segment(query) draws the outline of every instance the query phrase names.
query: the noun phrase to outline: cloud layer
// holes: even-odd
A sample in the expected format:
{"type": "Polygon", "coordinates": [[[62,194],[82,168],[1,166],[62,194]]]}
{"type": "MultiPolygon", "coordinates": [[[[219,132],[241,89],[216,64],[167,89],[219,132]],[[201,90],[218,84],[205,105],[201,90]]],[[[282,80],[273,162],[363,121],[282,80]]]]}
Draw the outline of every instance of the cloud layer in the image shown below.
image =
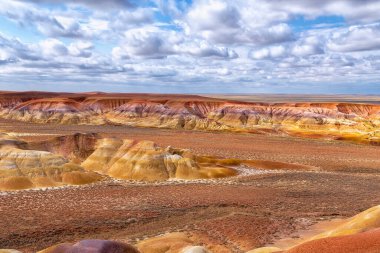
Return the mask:
{"type": "Polygon", "coordinates": [[[0,0],[0,22],[4,22],[0,34],[0,88],[5,89],[11,84],[26,88],[54,90],[59,84],[60,90],[71,90],[81,84],[88,90],[191,92],[301,92],[323,92],[325,88],[334,86],[334,91],[348,92],[363,91],[367,86],[372,88],[367,92],[380,92],[380,87],[376,89],[380,77],[380,1],[361,0],[307,0],[303,1],[291,0],[254,0],[250,1],[236,0],[158,0],[144,1],[122,0],[101,1],[93,0],[68,1],[50,0],[0,0]]]}

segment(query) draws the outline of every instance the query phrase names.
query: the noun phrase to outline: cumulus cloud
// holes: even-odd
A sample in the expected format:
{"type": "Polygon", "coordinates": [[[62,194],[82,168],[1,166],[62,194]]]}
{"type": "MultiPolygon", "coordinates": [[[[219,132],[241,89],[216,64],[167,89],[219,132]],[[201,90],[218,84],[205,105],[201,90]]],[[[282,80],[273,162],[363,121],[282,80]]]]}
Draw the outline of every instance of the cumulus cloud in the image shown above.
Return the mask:
{"type": "Polygon", "coordinates": [[[371,50],[376,50],[380,49],[380,22],[372,25],[352,26],[347,29],[344,29],[333,33],[327,44],[328,48],[333,51],[344,52],[362,51],[371,50]]]}
{"type": "Polygon", "coordinates": [[[266,48],[258,49],[260,50],[252,51],[250,54],[251,58],[258,60],[270,58],[276,58],[284,56],[286,53],[286,49],[284,46],[280,45],[279,46],[275,46],[266,48]]]}
{"type": "Polygon", "coordinates": [[[108,1],[100,0],[17,0],[20,1],[39,4],[38,3],[62,4],[72,3],[73,4],[79,4],[103,10],[105,9],[116,8],[130,8],[134,6],[134,4],[129,0],[106,0],[108,1]]]}
{"type": "Polygon", "coordinates": [[[141,85],[156,83],[166,87],[176,87],[186,84],[198,87],[209,87],[212,83],[240,86],[245,85],[257,88],[280,83],[309,83],[349,81],[361,83],[380,81],[380,2],[367,0],[276,0],[149,0],[145,1],[123,0],[100,1],[94,0],[63,1],[57,0],[0,0],[0,16],[6,20],[3,25],[14,24],[0,35],[0,82],[17,78],[30,81],[41,80],[66,82],[109,83],[122,85],[128,82],[141,85]]]}
{"type": "Polygon", "coordinates": [[[305,0],[301,1],[295,0],[277,0],[279,1],[262,0],[267,4],[268,4],[273,11],[281,12],[285,12],[289,15],[303,15],[310,18],[314,18],[318,16],[327,15],[333,15],[342,16],[352,22],[372,22],[379,21],[380,19],[378,14],[380,10],[380,2],[375,0],[333,0],[335,1],[327,0],[305,0]]]}
{"type": "Polygon", "coordinates": [[[252,6],[242,1],[231,1],[210,0],[206,1],[199,1],[190,9],[185,18],[185,29],[187,33],[218,43],[229,44],[243,43],[262,44],[269,44],[291,40],[293,35],[291,28],[286,24],[281,22],[281,19],[276,21],[272,20],[265,20],[265,16],[260,22],[255,22],[256,15],[263,16],[257,9],[252,8],[252,6]],[[247,13],[248,9],[252,13],[247,13]]]}
{"type": "Polygon", "coordinates": [[[301,56],[299,57],[311,55],[320,54],[324,53],[324,51],[322,43],[323,43],[322,38],[315,36],[311,36],[303,38],[294,45],[292,49],[292,54],[296,56],[301,56]]]}
{"type": "Polygon", "coordinates": [[[165,58],[170,55],[189,55],[199,57],[212,57],[230,59],[237,58],[238,55],[235,51],[225,47],[220,46],[216,46],[206,41],[197,39],[198,40],[190,40],[182,34],[180,34],[174,31],[163,30],[156,27],[149,26],[144,28],[132,29],[126,32],[125,32],[123,40],[120,46],[114,48],[112,52],[113,57],[117,59],[130,59],[135,57],[140,58],[160,59],[165,58]]]}

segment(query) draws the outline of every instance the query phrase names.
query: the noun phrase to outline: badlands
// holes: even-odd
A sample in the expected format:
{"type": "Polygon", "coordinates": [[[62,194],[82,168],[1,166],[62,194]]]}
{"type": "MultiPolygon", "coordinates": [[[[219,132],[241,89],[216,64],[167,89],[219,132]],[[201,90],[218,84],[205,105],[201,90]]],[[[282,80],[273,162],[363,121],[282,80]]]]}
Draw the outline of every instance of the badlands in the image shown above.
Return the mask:
{"type": "Polygon", "coordinates": [[[296,253],[353,253],[380,252],[380,154],[380,98],[354,98],[350,101],[330,97],[294,98],[290,96],[277,97],[217,96],[86,93],[0,92],[0,248],[0,252],[14,252],[67,253],[75,252],[208,253],[241,252],[260,253],[273,252],[296,253]]]}

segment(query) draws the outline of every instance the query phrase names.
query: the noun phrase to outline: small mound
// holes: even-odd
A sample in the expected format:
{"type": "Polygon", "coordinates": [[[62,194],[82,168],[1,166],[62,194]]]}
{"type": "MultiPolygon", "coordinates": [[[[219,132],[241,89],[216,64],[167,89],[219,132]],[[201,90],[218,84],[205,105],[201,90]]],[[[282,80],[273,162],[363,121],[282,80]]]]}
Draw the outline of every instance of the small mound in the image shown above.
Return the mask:
{"type": "Polygon", "coordinates": [[[70,185],[80,185],[93,183],[99,181],[101,178],[100,174],[87,172],[75,171],[71,171],[73,172],[68,172],[62,173],[62,183],[70,185]]]}
{"type": "Polygon", "coordinates": [[[58,182],[53,180],[52,178],[48,177],[35,177],[37,178],[32,178],[31,181],[32,181],[34,186],[38,188],[49,187],[54,187],[62,185],[62,184],[58,182]]]}
{"type": "Polygon", "coordinates": [[[188,247],[187,247],[181,250],[181,253],[210,253],[207,249],[201,246],[190,246],[188,247]]]}
{"type": "Polygon", "coordinates": [[[271,253],[282,252],[282,250],[276,247],[264,247],[260,248],[246,252],[249,253],[271,253]]]}
{"type": "Polygon", "coordinates": [[[70,244],[66,243],[57,245],[38,252],[39,253],[139,253],[139,251],[130,245],[118,242],[105,240],[84,240],[74,244],[70,244]]]}
{"type": "Polygon", "coordinates": [[[147,239],[140,242],[136,245],[139,250],[143,253],[152,253],[173,252],[184,252],[180,250],[193,246],[193,241],[189,239],[187,235],[183,233],[170,233],[164,235],[147,239]]]}
{"type": "MultiPolygon", "coordinates": [[[[21,145],[4,145],[0,147],[0,190],[19,190],[40,187],[53,187],[67,184],[76,185],[91,183],[101,180],[101,176],[95,173],[86,172],[81,166],[69,162],[69,160],[61,156],[46,151],[22,149],[21,145]]],[[[0,140],[3,140],[3,143],[19,143],[17,139],[2,135],[0,140]]]]}
{"type": "Polygon", "coordinates": [[[25,189],[34,188],[34,185],[30,178],[23,176],[13,176],[15,177],[11,177],[0,179],[0,190],[20,190],[25,189]]]}

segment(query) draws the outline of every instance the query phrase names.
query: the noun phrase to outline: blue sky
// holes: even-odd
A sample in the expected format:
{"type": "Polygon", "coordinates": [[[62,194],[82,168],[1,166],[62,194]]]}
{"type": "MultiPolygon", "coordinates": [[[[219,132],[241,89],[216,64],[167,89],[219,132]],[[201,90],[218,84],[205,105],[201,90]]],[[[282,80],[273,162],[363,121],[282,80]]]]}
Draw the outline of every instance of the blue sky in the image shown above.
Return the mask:
{"type": "Polygon", "coordinates": [[[144,1],[122,0],[72,0],[68,1],[50,0],[0,0],[0,90],[105,91],[130,92],[201,93],[347,93],[380,94],[380,1],[362,0],[248,0],[148,0],[144,1]]]}

